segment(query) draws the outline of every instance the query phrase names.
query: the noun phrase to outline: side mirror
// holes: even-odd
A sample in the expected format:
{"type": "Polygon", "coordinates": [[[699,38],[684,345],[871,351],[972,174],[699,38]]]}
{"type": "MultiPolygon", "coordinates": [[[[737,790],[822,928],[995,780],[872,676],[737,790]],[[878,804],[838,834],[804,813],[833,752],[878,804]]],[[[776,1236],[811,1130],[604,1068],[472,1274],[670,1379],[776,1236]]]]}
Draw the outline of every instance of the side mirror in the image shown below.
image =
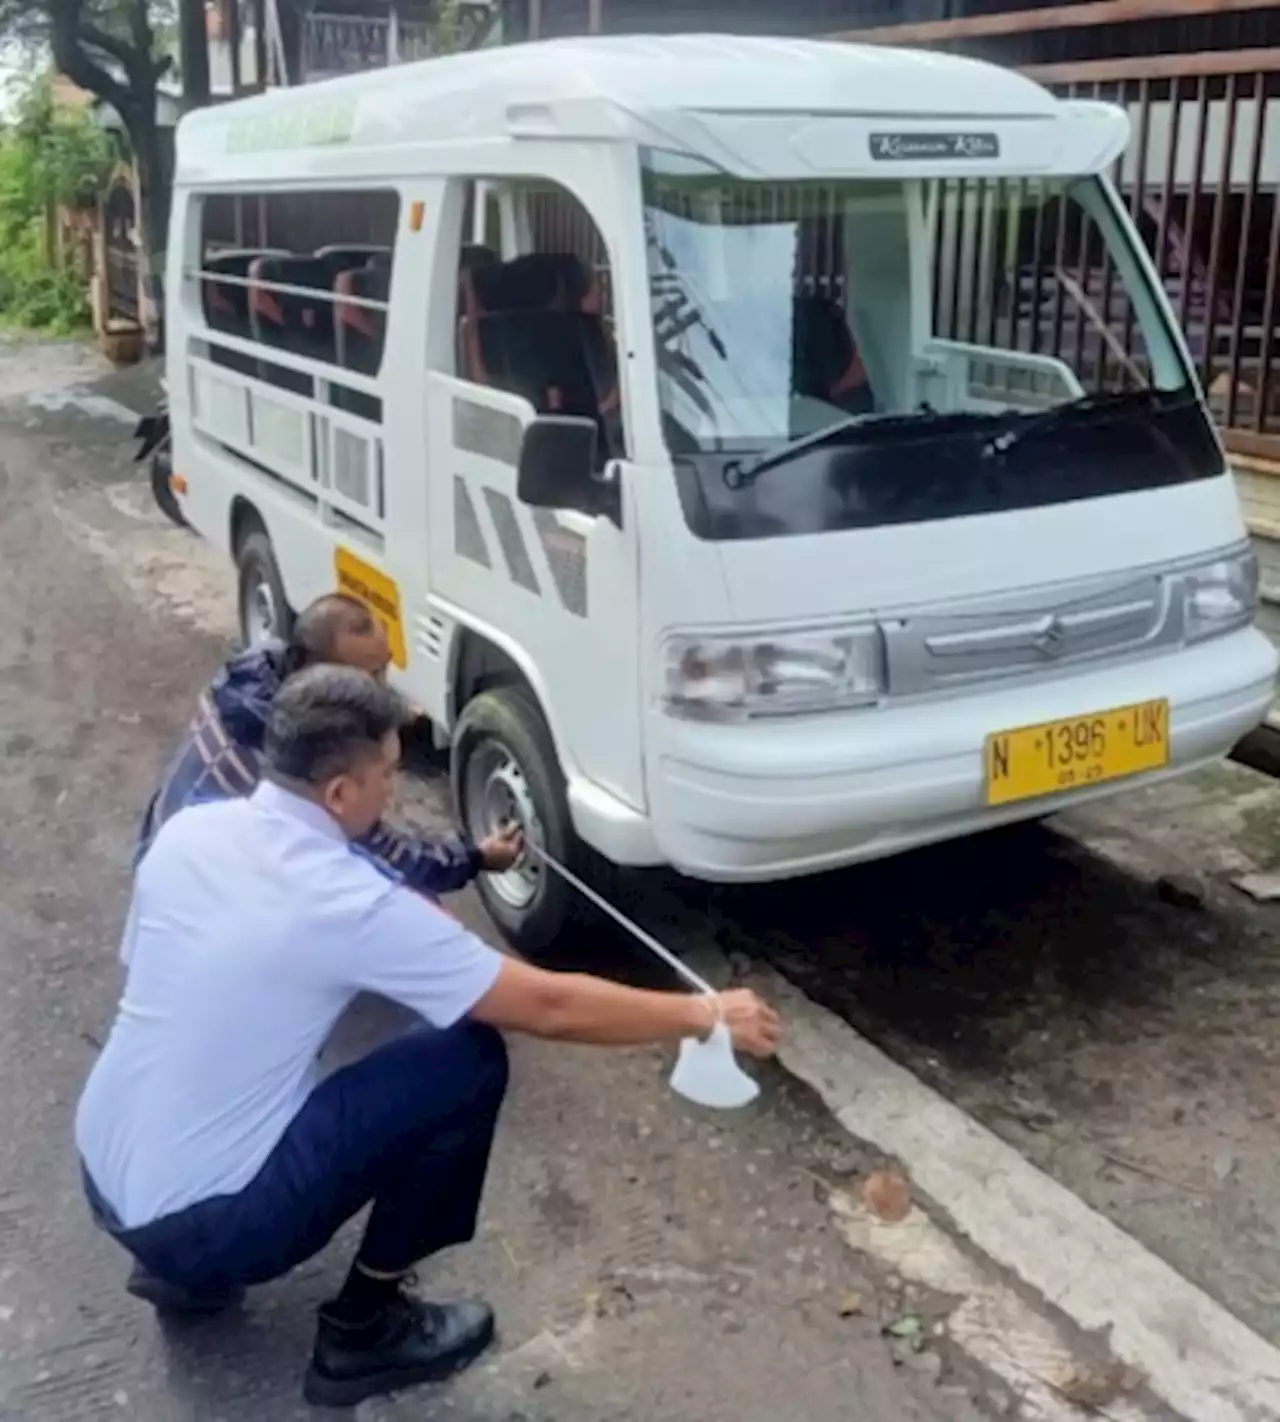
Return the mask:
{"type": "Polygon", "coordinates": [[[596,476],[598,430],[595,420],[577,416],[541,415],[527,426],[524,433],[518,466],[517,495],[522,502],[531,507],[574,510],[593,515],[611,512],[610,485],[596,476]]]}

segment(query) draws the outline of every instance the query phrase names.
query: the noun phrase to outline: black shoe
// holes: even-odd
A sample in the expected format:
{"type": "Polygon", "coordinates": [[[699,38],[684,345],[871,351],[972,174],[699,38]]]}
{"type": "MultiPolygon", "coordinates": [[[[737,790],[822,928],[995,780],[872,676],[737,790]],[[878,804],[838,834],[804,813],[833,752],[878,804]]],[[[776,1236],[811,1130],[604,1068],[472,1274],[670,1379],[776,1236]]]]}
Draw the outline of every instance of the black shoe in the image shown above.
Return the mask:
{"type": "Polygon", "coordinates": [[[473,1302],[438,1305],[402,1295],[372,1322],[353,1326],[335,1317],[330,1305],[321,1309],[314,1353],[304,1381],[304,1398],[311,1406],[352,1407],[368,1398],[447,1378],[467,1365],[488,1347],[495,1337],[494,1311],[485,1303],[473,1302]]]}
{"type": "Polygon", "coordinates": [[[125,1286],[129,1294],[153,1306],[159,1313],[182,1317],[206,1317],[216,1315],[240,1303],[244,1296],[244,1289],[210,1290],[196,1290],[165,1281],[152,1274],[142,1264],[136,1263],[125,1286]]]}

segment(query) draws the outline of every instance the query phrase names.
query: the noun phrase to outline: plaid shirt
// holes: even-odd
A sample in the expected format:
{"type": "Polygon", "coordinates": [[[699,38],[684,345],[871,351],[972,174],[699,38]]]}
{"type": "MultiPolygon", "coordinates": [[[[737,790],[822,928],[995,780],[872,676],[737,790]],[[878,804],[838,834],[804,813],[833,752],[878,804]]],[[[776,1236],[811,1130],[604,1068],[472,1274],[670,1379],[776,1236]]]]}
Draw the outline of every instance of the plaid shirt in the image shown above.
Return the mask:
{"type": "MultiPolygon", "coordinates": [[[[144,816],[134,863],[140,861],[164,823],[182,808],[205,800],[247,796],[257,785],[264,771],[263,739],[271,702],[285,675],[283,646],[270,644],[241,653],[225,665],[199,699],[197,713],[167,767],[144,816]]],[[[481,868],[480,851],[462,838],[434,844],[379,824],[359,844],[411,888],[435,896],[460,889],[472,880],[481,868]]]]}

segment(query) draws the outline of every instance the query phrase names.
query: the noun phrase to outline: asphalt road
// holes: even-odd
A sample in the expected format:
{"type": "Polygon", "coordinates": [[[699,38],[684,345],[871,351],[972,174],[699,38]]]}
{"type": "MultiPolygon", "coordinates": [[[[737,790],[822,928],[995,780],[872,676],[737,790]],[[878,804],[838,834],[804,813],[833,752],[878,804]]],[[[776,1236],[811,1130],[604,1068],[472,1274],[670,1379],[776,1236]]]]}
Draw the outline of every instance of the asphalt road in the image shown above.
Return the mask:
{"type": "MultiPolygon", "coordinates": [[[[316,1304],[342,1277],[347,1251],[341,1244],[285,1282],[257,1292],[244,1313],[195,1328],[165,1330],[122,1290],[127,1262],[85,1217],[70,1134],[75,1098],[111,1016],[118,984],[115,956],[137,815],[202,682],[226,649],[227,593],[211,587],[189,540],[162,525],[131,482],[125,426],[110,413],[63,409],[44,395],[94,370],[76,351],[0,349],[12,401],[0,408],[0,785],[5,814],[0,872],[0,1362],[0,1417],[16,1422],[128,1417],[135,1422],[281,1421],[306,1415],[297,1392],[316,1304]]],[[[850,1145],[800,1089],[772,1073],[761,1108],[730,1119],[700,1117],[665,1090],[663,1061],[653,1052],[605,1054],[516,1043],[513,1086],[488,1191],[481,1239],[426,1270],[427,1288],[487,1294],[499,1308],[503,1344],[493,1358],[445,1391],[365,1406],[365,1419],[453,1416],[477,1422],[607,1422],[800,1416],[815,1422],[857,1415],[864,1422],[967,1422],[1008,1399],[959,1357],[928,1368],[902,1357],[882,1327],[930,1302],[854,1255],[838,1238],[814,1185],[818,1169],[857,1167],[850,1145]]],[[[367,1003],[344,1028],[341,1052],[397,1027],[390,1011],[367,1003]]]]}
{"type": "MultiPolygon", "coordinates": [[[[1252,903],[1230,881],[1242,871],[1280,865],[1280,788],[1235,767],[1073,817],[800,884],[727,892],[646,874],[625,885],[624,906],[681,952],[716,947],[744,966],[768,962],[1269,1338],[1280,1342],[1280,1191],[1276,1191],[1280,908],[1252,903]]],[[[342,1272],[343,1250],[255,1299],[245,1317],[171,1336],[120,1291],[125,1264],[84,1220],[68,1138],[75,1094],[110,1015],[117,981],[113,960],[136,814],[200,683],[225,650],[232,623],[231,578],[202,545],[158,520],[129,461],[124,406],[142,407],[149,383],[135,372],[106,378],[76,349],[0,350],[0,591],[0,766],[7,817],[0,873],[0,1066],[10,1087],[0,1108],[0,1418],[292,1418],[312,1306],[342,1272]]],[[[814,1182],[856,1176],[878,1162],[780,1071],[769,1071],[762,1106],[737,1118],[699,1118],[664,1090],[662,1060],[649,1052],[608,1056],[517,1044],[514,1094],[504,1123],[480,1242],[429,1270],[428,1284],[491,1294],[503,1317],[503,1350],[451,1390],[366,1409],[369,1418],[450,1414],[483,1422],[773,1418],[785,1409],[811,1422],[1009,1415],[1010,1393],[953,1350],[905,1351],[883,1330],[906,1314],[946,1319],[948,1307],[844,1244],[814,1182]]],[[[590,922],[562,947],[563,959],[642,982],[662,975],[607,924],[590,922]]],[[[431,828],[448,819],[443,785],[429,778],[407,788],[404,812],[431,828]]],[[[346,1053],[396,1025],[385,1009],[364,1004],[335,1048],[346,1053]]],[[[462,913],[485,928],[467,895],[462,913]]]]}

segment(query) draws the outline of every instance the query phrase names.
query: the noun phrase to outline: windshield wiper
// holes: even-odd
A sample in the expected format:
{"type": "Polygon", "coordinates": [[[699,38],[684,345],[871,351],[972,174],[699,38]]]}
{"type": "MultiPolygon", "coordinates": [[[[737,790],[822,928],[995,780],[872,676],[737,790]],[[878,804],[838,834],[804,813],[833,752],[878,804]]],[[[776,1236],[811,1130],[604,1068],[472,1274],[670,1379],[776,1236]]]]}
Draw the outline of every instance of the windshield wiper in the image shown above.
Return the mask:
{"type": "Polygon", "coordinates": [[[744,464],[736,461],[725,467],[723,478],[729,487],[736,490],[750,485],[762,474],[787,463],[806,452],[840,440],[853,432],[866,430],[868,436],[894,433],[924,426],[932,427],[940,423],[966,423],[973,420],[989,421],[992,417],[988,412],[968,411],[938,412],[928,405],[910,413],[886,414],[867,412],[854,415],[787,443],[744,464]]]}
{"type": "Polygon", "coordinates": [[[1086,416],[1104,412],[1138,412],[1161,408],[1162,393],[1148,387],[1137,390],[1088,393],[1006,427],[983,446],[981,456],[988,459],[1005,454],[1027,439],[1054,428],[1079,416],[1086,416]]]}

